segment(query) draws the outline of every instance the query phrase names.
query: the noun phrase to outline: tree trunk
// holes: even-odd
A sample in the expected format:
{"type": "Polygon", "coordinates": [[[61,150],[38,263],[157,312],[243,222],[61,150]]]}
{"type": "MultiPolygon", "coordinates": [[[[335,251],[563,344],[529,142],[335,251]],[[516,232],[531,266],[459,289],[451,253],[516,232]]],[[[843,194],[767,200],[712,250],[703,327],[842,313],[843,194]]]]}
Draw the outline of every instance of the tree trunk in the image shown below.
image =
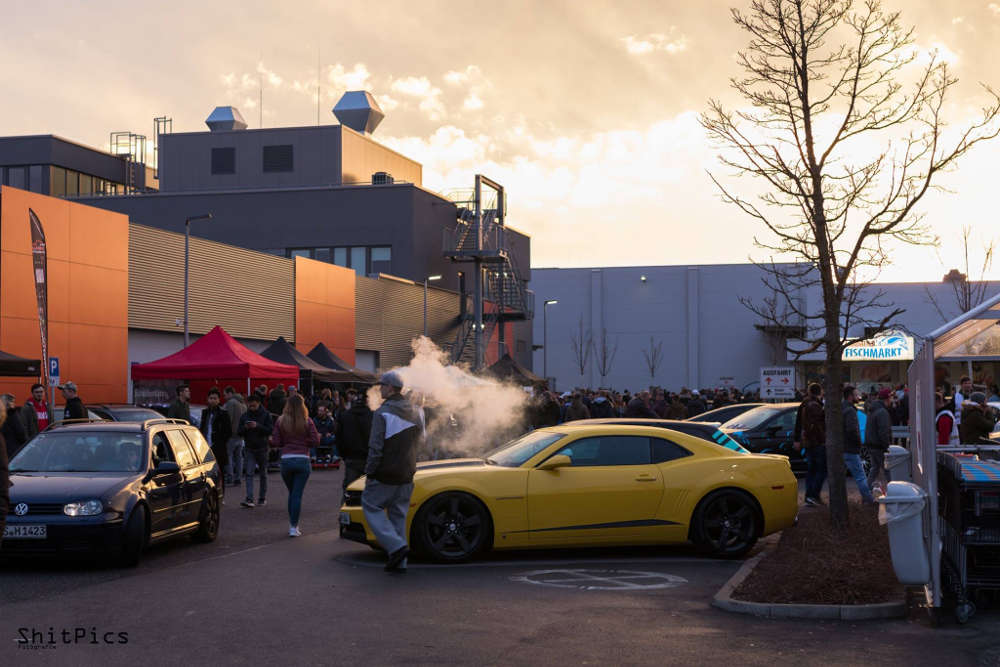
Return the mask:
{"type": "Polygon", "coordinates": [[[826,343],[826,365],[827,371],[824,383],[827,462],[828,472],[829,505],[831,521],[834,527],[839,530],[846,530],[848,525],[848,512],[843,442],[844,438],[843,432],[841,379],[843,368],[840,348],[839,327],[834,326],[827,329],[828,333],[826,343]]]}

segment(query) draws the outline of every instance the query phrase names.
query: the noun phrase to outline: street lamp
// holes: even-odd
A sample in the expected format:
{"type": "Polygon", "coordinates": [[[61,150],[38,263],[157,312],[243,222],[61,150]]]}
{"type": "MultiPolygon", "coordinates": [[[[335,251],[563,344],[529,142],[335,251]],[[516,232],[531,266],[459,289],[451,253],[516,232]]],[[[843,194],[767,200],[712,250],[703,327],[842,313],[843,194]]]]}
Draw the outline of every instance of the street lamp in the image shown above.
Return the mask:
{"type": "Polygon", "coordinates": [[[547,367],[547,352],[548,348],[547,343],[547,306],[558,304],[558,300],[550,299],[543,302],[543,375],[546,381],[548,380],[547,367]]]}
{"type": "Polygon", "coordinates": [[[438,281],[443,277],[438,274],[430,276],[426,277],[424,281],[423,310],[423,334],[426,338],[428,334],[428,317],[427,313],[428,293],[428,281],[438,281]]]}
{"type": "Polygon", "coordinates": [[[210,220],[214,216],[210,213],[189,217],[185,219],[185,244],[184,267],[184,315],[183,319],[184,329],[184,347],[186,348],[189,344],[189,249],[190,223],[194,221],[205,220],[210,220]]]}

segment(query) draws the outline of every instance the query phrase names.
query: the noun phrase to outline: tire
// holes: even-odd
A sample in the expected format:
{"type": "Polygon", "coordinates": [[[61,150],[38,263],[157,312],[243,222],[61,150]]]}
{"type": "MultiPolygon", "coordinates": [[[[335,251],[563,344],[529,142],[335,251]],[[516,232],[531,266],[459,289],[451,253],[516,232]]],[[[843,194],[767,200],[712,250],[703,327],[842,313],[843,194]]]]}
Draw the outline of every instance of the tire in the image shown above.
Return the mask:
{"type": "Polygon", "coordinates": [[[491,542],[493,529],[492,520],[487,509],[479,500],[468,494],[460,492],[446,492],[435,496],[424,503],[418,512],[411,527],[411,542],[418,553],[439,562],[459,562],[466,561],[488,548],[491,542]]]}
{"type": "Polygon", "coordinates": [[[701,501],[695,512],[692,523],[694,542],[708,554],[724,558],[736,558],[741,557],[750,551],[756,543],[761,527],[757,509],[752,499],[745,493],[734,490],[720,490],[711,494],[701,501]]]}
{"type": "Polygon", "coordinates": [[[207,543],[213,542],[217,538],[220,520],[220,511],[217,493],[210,490],[202,501],[198,528],[192,537],[196,542],[207,543]]]}
{"type": "Polygon", "coordinates": [[[124,529],[124,539],[118,559],[120,566],[130,568],[136,567],[139,563],[146,543],[146,528],[147,522],[146,513],[142,505],[137,505],[133,510],[124,529]]]}

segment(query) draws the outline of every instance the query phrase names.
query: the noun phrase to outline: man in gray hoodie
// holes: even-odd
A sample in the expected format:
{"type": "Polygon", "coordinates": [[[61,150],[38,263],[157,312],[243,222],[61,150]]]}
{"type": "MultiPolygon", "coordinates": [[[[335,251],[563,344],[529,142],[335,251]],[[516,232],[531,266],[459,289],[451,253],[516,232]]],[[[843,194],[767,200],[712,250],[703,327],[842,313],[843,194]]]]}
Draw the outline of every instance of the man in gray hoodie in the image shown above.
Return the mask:
{"type": "Polygon", "coordinates": [[[417,453],[424,435],[424,416],[401,392],[403,385],[402,379],[398,373],[390,371],[382,375],[378,383],[384,401],[372,417],[368,456],[365,468],[366,484],[362,497],[362,507],[368,525],[389,557],[385,569],[390,572],[405,572],[408,552],[406,529],[406,519],[412,493],[417,453]]]}

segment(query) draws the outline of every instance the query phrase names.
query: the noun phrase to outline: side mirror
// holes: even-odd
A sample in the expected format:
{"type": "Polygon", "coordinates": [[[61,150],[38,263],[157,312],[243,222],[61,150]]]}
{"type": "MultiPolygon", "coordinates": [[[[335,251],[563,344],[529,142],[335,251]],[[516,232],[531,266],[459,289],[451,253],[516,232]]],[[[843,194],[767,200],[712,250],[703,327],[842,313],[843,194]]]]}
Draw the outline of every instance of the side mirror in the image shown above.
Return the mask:
{"type": "Polygon", "coordinates": [[[170,461],[160,461],[155,470],[156,474],[167,474],[180,472],[180,467],[176,462],[170,461]]]}
{"type": "Polygon", "coordinates": [[[561,467],[572,466],[572,461],[570,457],[562,454],[558,454],[549,458],[538,466],[537,469],[542,470],[555,470],[561,467]]]}

